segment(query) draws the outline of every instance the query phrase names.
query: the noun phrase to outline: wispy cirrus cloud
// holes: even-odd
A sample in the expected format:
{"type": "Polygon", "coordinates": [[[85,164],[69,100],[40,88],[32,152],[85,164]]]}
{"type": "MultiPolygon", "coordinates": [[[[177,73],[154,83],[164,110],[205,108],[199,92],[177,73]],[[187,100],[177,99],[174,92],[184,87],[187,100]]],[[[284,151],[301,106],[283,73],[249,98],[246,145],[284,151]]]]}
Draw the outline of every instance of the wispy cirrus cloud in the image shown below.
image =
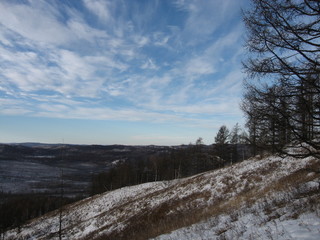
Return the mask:
{"type": "Polygon", "coordinates": [[[2,25],[28,39],[39,42],[53,44],[62,44],[71,41],[74,37],[70,31],[69,31],[68,27],[58,22],[57,19],[60,15],[56,8],[49,4],[47,4],[43,1],[31,1],[26,4],[13,4],[8,1],[2,1],[0,4],[0,21],[2,25]],[[44,15],[44,9],[46,10],[44,15]]]}
{"type": "Polygon", "coordinates": [[[117,120],[163,122],[174,122],[178,124],[198,125],[197,121],[206,127],[218,115],[230,115],[239,116],[240,112],[235,109],[241,90],[240,84],[242,76],[240,63],[241,57],[243,27],[239,20],[239,6],[242,1],[207,1],[181,0],[165,2],[159,1],[139,1],[87,0],[71,2],[33,0],[23,1],[4,1],[0,1],[0,86],[1,114],[37,116],[63,118],[117,120]],[[13,104],[8,104],[8,99],[12,100],[13,104]]]}
{"type": "Polygon", "coordinates": [[[113,16],[114,16],[111,12],[112,7],[113,9],[112,2],[107,0],[106,1],[96,0],[83,0],[85,7],[100,19],[100,21],[101,21],[107,24],[114,23],[113,20],[113,16]]]}
{"type": "Polygon", "coordinates": [[[188,12],[188,15],[181,33],[182,37],[186,40],[188,45],[193,45],[208,41],[210,39],[215,38],[219,38],[220,31],[227,26],[232,18],[232,16],[236,15],[240,7],[241,1],[227,0],[204,1],[190,0],[178,0],[174,2],[180,10],[188,12]]]}

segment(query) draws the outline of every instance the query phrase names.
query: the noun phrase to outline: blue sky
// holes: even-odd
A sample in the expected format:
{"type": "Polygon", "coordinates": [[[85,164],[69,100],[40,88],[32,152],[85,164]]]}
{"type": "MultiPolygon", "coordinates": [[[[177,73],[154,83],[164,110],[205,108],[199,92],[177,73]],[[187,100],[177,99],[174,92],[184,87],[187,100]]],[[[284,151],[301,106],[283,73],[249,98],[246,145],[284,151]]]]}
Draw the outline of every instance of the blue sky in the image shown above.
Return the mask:
{"type": "Polygon", "coordinates": [[[224,124],[230,128],[238,122],[242,125],[243,115],[238,105],[241,98],[243,74],[241,62],[244,58],[245,50],[243,46],[245,29],[241,20],[241,9],[248,4],[248,0],[54,0],[50,1],[32,0],[0,0],[0,142],[30,142],[93,144],[149,144],[172,145],[193,143],[201,136],[206,144],[211,144],[220,126],[224,124]]]}

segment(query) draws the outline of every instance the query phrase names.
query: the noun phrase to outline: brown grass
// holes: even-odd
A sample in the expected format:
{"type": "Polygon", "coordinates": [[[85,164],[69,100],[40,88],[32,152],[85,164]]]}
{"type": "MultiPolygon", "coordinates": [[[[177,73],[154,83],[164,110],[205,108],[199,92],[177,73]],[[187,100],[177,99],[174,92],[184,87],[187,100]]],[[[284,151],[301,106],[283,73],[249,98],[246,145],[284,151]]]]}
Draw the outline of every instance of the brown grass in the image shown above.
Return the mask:
{"type": "MultiPolygon", "coordinates": [[[[174,230],[194,224],[211,217],[223,214],[230,214],[244,206],[250,206],[259,200],[263,199],[269,194],[276,192],[286,191],[289,189],[294,190],[299,184],[319,177],[320,173],[309,174],[312,169],[319,169],[320,165],[319,161],[315,161],[305,168],[286,176],[266,187],[261,189],[249,187],[249,184],[246,185],[241,193],[231,199],[215,198],[211,205],[207,206],[198,206],[195,200],[200,199],[207,201],[212,197],[210,192],[197,192],[187,197],[175,199],[163,203],[151,210],[147,205],[143,206],[146,210],[138,215],[134,215],[129,218],[124,214],[123,219],[118,220],[126,223],[126,227],[118,232],[113,232],[110,234],[96,237],[100,232],[93,233],[85,239],[108,240],[118,239],[127,240],[143,240],[155,237],[162,234],[168,233],[174,230]]],[[[263,176],[268,174],[273,171],[279,166],[278,163],[272,163],[267,168],[259,169],[259,171],[242,176],[242,180],[246,180],[247,183],[254,182],[259,182],[263,181],[263,176]]],[[[232,182],[232,178],[228,177],[223,180],[227,187],[223,189],[225,194],[232,191],[232,187],[228,184],[232,182]]],[[[180,187],[186,186],[192,182],[196,182],[204,176],[199,175],[182,183],[180,187]]],[[[130,206],[131,202],[129,202],[112,211],[127,211],[130,206]]],[[[152,198],[165,191],[173,191],[172,186],[167,189],[153,193],[145,197],[152,198]]],[[[285,204],[288,199],[282,199],[284,200],[273,203],[279,206],[285,204]]],[[[106,225],[101,231],[110,227],[106,225]]],[[[237,214],[232,218],[237,220],[237,214]]],[[[221,234],[227,230],[221,229],[221,234]]],[[[266,212],[269,209],[265,207],[266,212]]]]}

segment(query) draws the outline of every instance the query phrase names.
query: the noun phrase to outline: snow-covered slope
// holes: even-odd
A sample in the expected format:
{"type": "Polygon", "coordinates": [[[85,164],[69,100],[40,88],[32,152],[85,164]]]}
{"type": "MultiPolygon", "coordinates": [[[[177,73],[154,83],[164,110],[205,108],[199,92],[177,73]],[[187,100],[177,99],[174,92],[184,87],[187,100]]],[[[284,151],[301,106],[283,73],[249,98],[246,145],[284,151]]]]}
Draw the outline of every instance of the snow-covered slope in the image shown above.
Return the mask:
{"type": "Polygon", "coordinates": [[[311,181],[305,184],[301,184],[295,191],[302,191],[299,193],[279,192],[272,194],[265,198],[259,200],[250,206],[244,205],[238,209],[222,214],[215,215],[198,223],[178,229],[167,234],[160,235],[152,240],[178,240],[182,239],[195,240],[229,239],[254,240],[258,239],[265,240],[273,239],[282,240],[296,239],[315,240],[320,240],[320,220],[319,189],[319,182],[311,181]]]}
{"type": "MultiPolygon", "coordinates": [[[[63,239],[196,239],[319,239],[320,233],[320,160],[312,157],[300,158],[271,156],[262,159],[254,158],[225,168],[196,175],[192,177],[170,181],[149,183],[120,189],[89,198],[63,208],[62,225],[62,231],[63,239]]],[[[19,229],[8,231],[4,239],[59,239],[59,212],[57,211],[34,220],[19,229]]]]}

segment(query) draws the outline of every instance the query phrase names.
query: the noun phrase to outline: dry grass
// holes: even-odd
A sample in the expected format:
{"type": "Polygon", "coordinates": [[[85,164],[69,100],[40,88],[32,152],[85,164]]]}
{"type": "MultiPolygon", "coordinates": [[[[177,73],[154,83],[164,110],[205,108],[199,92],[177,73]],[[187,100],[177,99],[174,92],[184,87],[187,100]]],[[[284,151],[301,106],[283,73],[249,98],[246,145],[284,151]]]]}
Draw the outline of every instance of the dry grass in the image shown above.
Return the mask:
{"type": "MultiPolygon", "coordinates": [[[[168,233],[176,229],[192,225],[206,219],[223,214],[230,214],[235,221],[237,217],[236,213],[233,217],[232,213],[244,206],[249,206],[271,194],[277,192],[285,191],[289,189],[292,191],[300,184],[320,177],[320,173],[316,173],[310,174],[310,169],[319,169],[320,165],[318,160],[306,168],[295,172],[264,188],[260,189],[250,187],[249,183],[263,181],[263,176],[273,171],[278,167],[278,163],[273,163],[267,168],[261,169],[257,172],[244,175],[241,178],[245,183],[242,191],[234,197],[227,199],[216,198],[209,206],[197,206],[196,200],[200,199],[207,201],[212,197],[210,192],[198,192],[183,198],[173,199],[167,202],[160,204],[158,207],[151,210],[146,205],[146,209],[140,216],[135,215],[126,220],[126,227],[119,232],[114,232],[111,234],[102,236],[96,239],[104,239],[143,240],[155,237],[162,234],[168,233]]],[[[226,186],[223,190],[225,195],[234,189],[229,184],[233,182],[231,177],[229,176],[222,180],[226,186]]],[[[293,196],[288,196],[277,202],[273,203],[280,207],[288,201],[293,196]]],[[[204,177],[200,175],[183,183],[181,187],[186,186],[191,182],[195,182],[204,177]]],[[[267,203],[263,207],[268,210],[267,203]]],[[[221,229],[221,234],[227,230],[221,229]]],[[[296,193],[294,197],[298,197],[299,193],[296,193]]],[[[151,197],[156,197],[156,192],[151,197]]],[[[314,198],[312,201],[316,201],[314,198]]]]}

